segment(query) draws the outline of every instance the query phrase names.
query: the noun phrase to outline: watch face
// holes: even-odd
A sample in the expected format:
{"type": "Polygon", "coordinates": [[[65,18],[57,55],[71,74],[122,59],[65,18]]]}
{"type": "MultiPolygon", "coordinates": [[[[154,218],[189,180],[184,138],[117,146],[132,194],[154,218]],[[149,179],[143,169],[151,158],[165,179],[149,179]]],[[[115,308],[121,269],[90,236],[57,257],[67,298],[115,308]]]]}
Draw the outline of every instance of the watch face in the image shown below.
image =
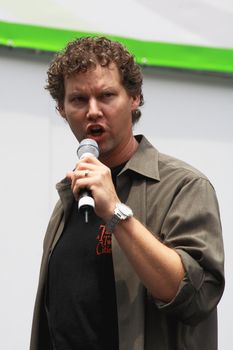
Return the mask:
{"type": "Polygon", "coordinates": [[[107,227],[110,233],[113,233],[114,231],[115,226],[121,221],[133,216],[133,213],[130,207],[129,207],[123,203],[117,203],[115,208],[113,217],[111,219],[107,224],[107,227]]]}
{"type": "Polygon", "coordinates": [[[133,215],[133,213],[130,207],[129,207],[123,203],[118,203],[117,206],[118,210],[126,217],[129,217],[133,215]]]}

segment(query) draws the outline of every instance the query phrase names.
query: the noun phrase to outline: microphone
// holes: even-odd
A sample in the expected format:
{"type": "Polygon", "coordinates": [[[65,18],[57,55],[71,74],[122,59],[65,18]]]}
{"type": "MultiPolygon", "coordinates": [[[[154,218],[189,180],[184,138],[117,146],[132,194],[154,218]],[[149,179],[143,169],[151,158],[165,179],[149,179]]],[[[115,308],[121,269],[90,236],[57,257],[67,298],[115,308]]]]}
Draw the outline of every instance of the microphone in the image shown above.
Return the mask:
{"type": "MultiPolygon", "coordinates": [[[[84,190],[80,190],[78,205],[78,207],[79,211],[83,213],[84,215],[85,222],[88,223],[88,217],[90,212],[94,209],[95,205],[94,200],[91,194],[91,191],[87,189],[82,189],[84,190]]],[[[97,142],[95,140],[86,138],[82,140],[79,145],[77,151],[78,158],[81,159],[87,156],[93,156],[98,159],[99,154],[99,150],[97,142]]]]}

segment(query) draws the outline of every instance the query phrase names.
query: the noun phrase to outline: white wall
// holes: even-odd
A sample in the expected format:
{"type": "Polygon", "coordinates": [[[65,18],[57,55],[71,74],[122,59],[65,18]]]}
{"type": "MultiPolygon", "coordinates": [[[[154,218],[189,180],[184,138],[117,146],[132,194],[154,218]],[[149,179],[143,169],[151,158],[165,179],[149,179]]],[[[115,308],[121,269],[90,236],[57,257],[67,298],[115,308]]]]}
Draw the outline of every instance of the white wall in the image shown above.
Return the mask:
{"type": "MultiPolygon", "coordinates": [[[[32,313],[37,285],[43,237],[52,208],[57,198],[55,183],[75,164],[77,143],[64,121],[55,113],[54,104],[44,89],[47,68],[51,57],[47,55],[36,55],[31,53],[0,48],[0,120],[1,200],[0,209],[1,217],[0,274],[1,278],[0,301],[0,347],[5,350],[28,350],[32,313]]],[[[134,131],[144,133],[159,150],[183,159],[197,167],[209,176],[217,191],[221,210],[226,256],[226,289],[219,307],[219,350],[230,350],[233,342],[233,337],[231,324],[233,285],[232,286],[233,260],[230,247],[233,243],[231,226],[233,189],[232,183],[233,175],[232,157],[233,151],[233,82],[231,78],[210,77],[188,73],[162,71],[146,68],[144,72],[144,90],[145,102],[142,119],[134,131]]]]}

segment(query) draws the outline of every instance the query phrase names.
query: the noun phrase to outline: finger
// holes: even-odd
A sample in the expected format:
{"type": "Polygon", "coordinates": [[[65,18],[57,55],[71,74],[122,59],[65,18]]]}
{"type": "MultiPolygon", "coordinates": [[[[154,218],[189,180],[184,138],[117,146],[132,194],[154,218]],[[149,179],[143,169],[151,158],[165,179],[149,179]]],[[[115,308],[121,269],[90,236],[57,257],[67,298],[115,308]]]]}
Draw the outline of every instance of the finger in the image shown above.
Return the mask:
{"type": "Polygon", "coordinates": [[[90,170],[85,170],[84,176],[87,177],[88,177],[88,176],[90,172],[90,170]]]}
{"type": "Polygon", "coordinates": [[[80,159],[79,160],[78,162],[85,161],[91,163],[96,163],[96,160],[98,163],[98,158],[97,158],[94,156],[90,154],[88,154],[86,155],[80,159]]]}
{"type": "Polygon", "coordinates": [[[81,179],[85,177],[88,177],[91,172],[91,170],[87,169],[83,169],[85,170],[75,170],[74,173],[74,177],[75,181],[77,179],[81,179]]]}
{"type": "Polygon", "coordinates": [[[68,178],[72,183],[74,176],[75,176],[73,171],[70,171],[66,173],[66,178],[68,178]]]}
{"type": "Polygon", "coordinates": [[[78,167],[82,166],[81,167],[85,165],[86,166],[99,165],[103,165],[98,159],[92,156],[87,156],[83,158],[78,161],[77,166],[78,167]]]}
{"type": "Polygon", "coordinates": [[[89,187],[89,179],[87,179],[90,175],[91,171],[87,169],[85,170],[76,170],[72,172],[67,173],[67,177],[70,179],[71,183],[71,188],[73,193],[76,199],[78,196],[78,194],[81,188],[84,188],[89,187]]]}

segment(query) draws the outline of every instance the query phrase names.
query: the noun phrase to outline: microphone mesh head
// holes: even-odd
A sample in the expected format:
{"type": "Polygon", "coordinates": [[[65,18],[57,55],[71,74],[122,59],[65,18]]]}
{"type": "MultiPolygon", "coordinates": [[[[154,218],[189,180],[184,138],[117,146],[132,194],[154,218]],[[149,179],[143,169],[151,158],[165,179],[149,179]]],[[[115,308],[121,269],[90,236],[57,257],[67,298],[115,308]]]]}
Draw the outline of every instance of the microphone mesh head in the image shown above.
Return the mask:
{"type": "Polygon", "coordinates": [[[98,145],[96,141],[92,139],[85,139],[81,141],[77,150],[77,154],[79,159],[81,159],[84,155],[89,154],[90,154],[96,158],[98,158],[99,154],[99,150],[98,145]]]}

